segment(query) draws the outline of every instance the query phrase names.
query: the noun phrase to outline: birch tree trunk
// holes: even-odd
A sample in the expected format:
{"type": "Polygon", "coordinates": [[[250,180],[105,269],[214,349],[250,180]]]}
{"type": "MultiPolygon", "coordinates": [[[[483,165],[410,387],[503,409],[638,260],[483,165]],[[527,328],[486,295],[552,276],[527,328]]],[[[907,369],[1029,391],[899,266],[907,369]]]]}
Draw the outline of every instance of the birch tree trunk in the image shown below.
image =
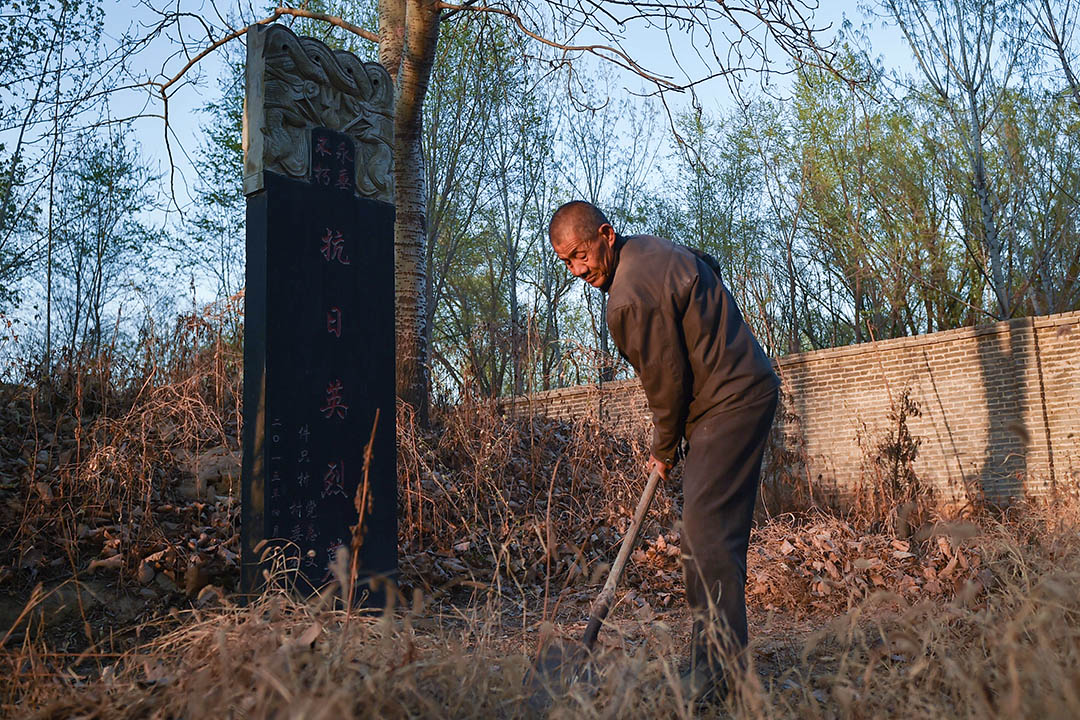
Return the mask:
{"type": "Polygon", "coordinates": [[[1002,252],[1002,241],[997,225],[995,214],[997,203],[986,172],[981,124],[977,108],[976,92],[972,89],[968,91],[970,146],[969,157],[972,173],[972,183],[979,205],[983,229],[985,246],[989,261],[991,286],[997,306],[998,316],[1002,319],[1008,319],[1013,314],[1003,271],[1002,252]]]}
{"type": "Polygon", "coordinates": [[[415,408],[422,424],[427,423],[430,374],[428,359],[426,293],[426,202],[424,160],[422,149],[422,111],[438,40],[439,10],[434,0],[379,0],[379,58],[394,79],[396,94],[394,149],[396,214],[395,233],[395,306],[396,318],[397,396],[415,408]]]}
{"type": "Polygon", "coordinates": [[[902,31],[921,71],[951,119],[967,159],[971,183],[979,205],[980,239],[988,264],[980,269],[994,296],[995,316],[1003,320],[1012,316],[1013,304],[1010,295],[1011,271],[1007,277],[1003,262],[1005,239],[1001,232],[1008,229],[1011,221],[998,201],[995,189],[1001,182],[1001,178],[990,177],[985,160],[987,137],[983,134],[996,123],[1002,103],[1008,92],[1008,82],[1020,59],[1021,44],[1000,39],[998,33],[1018,26],[1015,4],[998,0],[978,0],[974,2],[950,2],[945,0],[923,3],[916,0],[886,0],[885,4],[902,31]]]}

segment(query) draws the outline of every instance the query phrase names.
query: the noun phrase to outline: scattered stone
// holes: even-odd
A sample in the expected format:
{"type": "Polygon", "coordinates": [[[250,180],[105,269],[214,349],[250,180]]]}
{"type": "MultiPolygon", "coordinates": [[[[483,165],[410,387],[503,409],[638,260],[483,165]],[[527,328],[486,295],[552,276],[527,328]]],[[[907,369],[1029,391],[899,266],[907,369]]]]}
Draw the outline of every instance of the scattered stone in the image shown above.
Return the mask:
{"type": "Polygon", "coordinates": [[[196,606],[200,608],[204,608],[224,604],[224,593],[223,589],[216,585],[208,584],[198,592],[196,599],[196,606]]]}
{"type": "Polygon", "coordinates": [[[25,569],[32,569],[37,567],[42,564],[44,557],[42,550],[36,547],[30,547],[22,556],[20,560],[20,568],[25,569]]]}
{"type": "Polygon", "coordinates": [[[184,450],[179,450],[175,453],[181,467],[192,478],[193,483],[181,482],[181,492],[190,497],[206,497],[208,487],[211,483],[238,482],[241,474],[241,458],[239,452],[230,450],[223,446],[217,446],[199,454],[184,450]]]}
{"type": "Polygon", "coordinates": [[[167,593],[171,593],[176,592],[178,588],[171,578],[165,573],[157,573],[154,579],[154,583],[163,591],[167,593]]]}

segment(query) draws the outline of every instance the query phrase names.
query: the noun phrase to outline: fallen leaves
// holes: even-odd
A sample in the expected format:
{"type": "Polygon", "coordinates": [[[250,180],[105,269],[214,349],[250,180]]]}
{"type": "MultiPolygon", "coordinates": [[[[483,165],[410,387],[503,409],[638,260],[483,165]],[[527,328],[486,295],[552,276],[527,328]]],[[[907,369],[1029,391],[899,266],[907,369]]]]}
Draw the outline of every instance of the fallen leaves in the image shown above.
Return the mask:
{"type": "MultiPolygon", "coordinates": [[[[978,554],[946,535],[938,535],[919,544],[880,534],[860,533],[843,520],[821,515],[797,524],[774,521],[753,532],[748,560],[748,596],[751,602],[769,609],[787,610],[801,617],[814,610],[838,613],[850,609],[879,589],[890,589],[910,599],[947,597],[961,588],[981,563],[978,554]]],[[[970,532],[964,532],[965,539],[972,536],[970,532]]]]}
{"type": "Polygon", "coordinates": [[[115,554],[108,557],[95,559],[91,560],[87,569],[91,572],[98,570],[118,570],[122,565],[124,557],[120,554],[115,554]]]}

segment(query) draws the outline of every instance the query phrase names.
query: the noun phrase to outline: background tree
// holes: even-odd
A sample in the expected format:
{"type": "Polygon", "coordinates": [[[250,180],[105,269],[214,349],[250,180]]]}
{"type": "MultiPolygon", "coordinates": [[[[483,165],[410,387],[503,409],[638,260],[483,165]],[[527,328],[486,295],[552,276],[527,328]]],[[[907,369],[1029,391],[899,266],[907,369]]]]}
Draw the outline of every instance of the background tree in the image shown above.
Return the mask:
{"type": "MultiPolygon", "coordinates": [[[[659,145],[653,118],[660,108],[646,100],[614,99],[618,82],[608,68],[603,68],[593,82],[578,78],[581,93],[568,103],[563,100],[561,144],[565,149],[562,163],[566,173],[567,194],[541,214],[538,223],[544,234],[553,207],[572,199],[583,199],[601,208],[622,235],[644,230],[646,226],[641,212],[643,200],[649,187],[659,145]]],[[[620,360],[616,357],[606,322],[607,294],[579,281],[572,289],[571,297],[584,302],[583,312],[590,335],[587,346],[594,349],[590,360],[595,378],[601,383],[615,379],[620,360]]],[[[550,255],[545,241],[542,251],[550,255]]]]}
{"type": "Polygon", "coordinates": [[[557,103],[547,78],[538,74],[529,66],[512,59],[523,55],[519,39],[512,39],[501,52],[510,61],[495,65],[493,81],[504,89],[502,99],[496,103],[492,112],[489,140],[491,197],[484,213],[484,221],[490,225],[491,236],[499,238],[498,255],[504,259],[506,283],[505,296],[509,312],[508,320],[510,372],[510,390],[515,395],[521,395],[525,386],[523,364],[526,347],[526,320],[522,317],[519,278],[527,255],[537,250],[543,238],[543,219],[532,212],[542,187],[542,180],[554,158],[555,124],[552,119],[557,114],[557,103]]]}
{"type": "MultiPolygon", "coordinates": [[[[799,2],[769,5],[626,4],[604,9],[525,2],[495,7],[422,2],[326,1],[276,9],[265,18],[214,19],[168,5],[149,37],[104,35],[75,21],[95,6],[54,0],[47,22],[20,4],[9,18],[0,48],[22,72],[0,80],[0,194],[0,286],[45,299],[47,329],[55,294],[62,312],[64,346],[93,347],[122,296],[97,302],[82,291],[94,285],[88,229],[96,223],[89,201],[75,207],[75,170],[86,158],[88,137],[101,146],[115,121],[108,105],[145,63],[138,53],[167,36],[183,59],[150,85],[159,100],[211,77],[193,175],[178,167],[160,187],[147,177],[143,207],[154,193],[171,193],[171,260],[195,277],[196,295],[230,296],[241,286],[244,202],[239,186],[242,66],[238,43],[246,22],[279,22],[365,57],[385,57],[396,71],[401,126],[419,140],[397,147],[401,219],[396,234],[402,397],[453,401],[467,393],[495,396],[623,375],[606,335],[602,295],[573,280],[549,252],[544,235],[551,209],[576,196],[603,206],[622,232],[653,232],[706,249],[719,259],[729,286],[770,352],[776,354],[948,328],[1002,316],[1001,289],[1010,315],[1052,312],[1077,307],[1077,106],[1067,73],[1075,58],[1073,0],[966,3],[880,1],[876,8],[895,23],[903,19],[915,57],[915,77],[887,73],[850,44],[836,58],[821,54],[799,2]],[[622,50],[626,34],[704,48],[696,71],[653,72],[622,50]],[[724,111],[673,102],[676,93],[711,78],[730,81],[742,103],[724,111]],[[738,83],[762,69],[791,73],[783,101],[738,83]],[[783,37],[784,65],[762,64],[762,42],[783,37]],[[227,47],[219,73],[200,73],[205,53],[227,47]],[[726,29],[735,43],[721,59],[706,42],[726,29]],[[100,322],[86,308],[101,305],[100,322]],[[641,27],[664,20],[667,30],[641,27]]],[[[190,289],[138,282],[148,307],[190,289]]],[[[142,254],[109,259],[135,278],[142,254]]],[[[183,155],[169,124],[167,157],[183,155]]],[[[145,226],[145,214],[135,210],[124,215],[145,226]]]]}
{"type": "Polygon", "coordinates": [[[60,201],[55,274],[58,280],[57,307],[63,326],[66,346],[69,352],[91,358],[98,357],[107,341],[106,308],[134,288],[148,259],[147,252],[150,233],[140,220],[140,214],[149,208],[147,186],[152,178],[138,157],[138,148],[125,138],[125,128],[120,126],[98,132],[89,131],[74,144],[79,150],[66,160],[72,169],[60,179],[60,201]]]}
{"type": "Polygon", "coordinates": [[[487,42],[487,33],[492,30],[484,17],[466,16],[449,25],[440,37],[440,45],[426,102],[423,141],[427,191],[426,294],[428,298],[425,328],[437,388],[444,392],[450,387],[461,390],[463,379],[461,370],[447,344],[453,345],[453,339],[442,332],[445,326],[438,315],[446,310],[446,297],[452,276],[459,271],[463,247],[470,243],[476,217],[485,197],[485,177],[489,160],[488,138],[491,124],[491,109],[499,100],[501,90],[491,69],[503,60],[493,43],[487,42]]]}
{"type": "Polygon", "coordinates": [[[180,266],[197,272],[212,283],[216,297],[228,298],[242,290],[245,282],[245,235],[246,205],[242,182],[243,152],[241,143],[244,95],[244,61],[234,53],[228,57],[224,73],[218,81],[219,96],[201,109],[206,120],[201,127],[203,136],[196,154],[196,180],[191,204],[184,216],[184,231],[178,235],[177,259],[180,266]]]}
{"type": "Polygon", "coordinates": [[[1009,225],[999,193],[1000,177],[995,175],[987,162],[988,145],[999,120],[998,113],[1024,46],[1016,37],[1009,37],[1008,30],[1019,25],[1017,3],[1010,0],[978,0],[974,2],[952,2],[948,0],[886,0],[885,6],[902,31],[924,78],[948,119],[963,154],[978,210],[965,235],[971,255],[982,260],[987,283],[996,301],[996,314],[999,319],[1012,317],[1014,300],[1005,262],[1005,233],[1009,225]]]}
{"type": "Polygon", "coordinates": [[[101,86],[99,43],[101,35],[103,14],[97,2],[72,0],[18,0],[0,12],[0,128],[11,140],[0,143],[0,309],[16,300],[21,283],[32,274],[35,264],[51,249],[53,223],[50,202],[62,139],[61,127],[77,121],[96,104],[93,99],[101,86]],[[37,225],[44,208],[49,218],[44,233],[37,225]]]}
{"type": "Polygon", "coordinates": [[[1016,237],[1013,260],[1022,281],[1016,289],[1017,302],[1024,314],[1045,314],[1066,311],[1080,304],[1080,237],[1078,233],[1080,186],[1080,139],[1076,131],[1080,116],[1080,107],[1066,94],[1032,88],[1011,98],[1002,110],[1007,142],[1005,150],[1016,237]]]}
{"type": "Polygon", "coordinates": [[[1080,83],[1074,70],[1076,62],[1075,37],[1075,17],[1078,7],[1073,0],[1026,0],[1023,5],[1026,12],[1024,20],[1030,19],[1038,30],[1040,37],[1035,42],[1043,52],[1050,56],[1063,75],[1063,86],[1071,95],[1074,102],[1080,108],[1080,83]]]}
{"type": "MultiPolygon", "coordinates": [[[[808,17],[808,7],[800,0],[783,0],[763,6],[749,2],[703,5],[678,3],[629,3],[617,9],[542,3],[493,7],[468,3],[456,5],[435,0],[379,0],[377,34],[335,16],[305,8],[280,7],[259,22],[272,22],[285,16],[316,18],[378,43],[379,59],[394,80],[396,99],[395,132],[395,178],[397,215],[395,241],[398,395],[418,408],[421,419],[425,418],[430,374],[429,356],[427,259],[428,220],[425,160],[423,150],[423,109],[437,52],[441,24],[470,13],[487,13],[498,17],[573,72],[574,62],[584,55],[597,56],[639,76],[663,92],[684,90],[712,77],[740,78],[748,72],[769,73],[774,68],[765,52],[766,43],[788,56],[811,62],[828,62],[808,17]],[[702,58],[704,70],[675,82],[648,70],[619,47],[622,37],[638,28],[651,28],[682,44],[687,32],[706,39],[713,55],[702,58]],[[583,33],[601,37],[602,43],[575,44],[583,33]]],[[[233,28],[217,37],[208,48],[192,44],[181,30],[193,18],[173,7],[160,11],[161,21],[153,33],[170,35],[192,54],[179,73],[150,83],[164,102],[190,67],[209,51],[243,35],[233,28]]]]}

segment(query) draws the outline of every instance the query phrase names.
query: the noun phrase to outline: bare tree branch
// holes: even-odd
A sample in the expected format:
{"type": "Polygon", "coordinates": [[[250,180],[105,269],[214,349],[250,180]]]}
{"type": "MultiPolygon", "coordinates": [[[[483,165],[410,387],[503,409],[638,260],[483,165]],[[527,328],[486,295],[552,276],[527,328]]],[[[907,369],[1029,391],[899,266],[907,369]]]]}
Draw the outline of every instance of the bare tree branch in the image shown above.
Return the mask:
{"type": "Polygon", "coordinates": [[[437,2],[437,8],[457,12],[468,11],[494,13],[509,18],[522,33],[536,41],[553,48],[567,52],[582,52],[591,53],[633,72],[656,84],[672,90],[681,90],[682,86],[672,82],[643,68],[624,52],[616,48],[603,44],[580,45],[565,44],[552,41],[529,29],[519,15],[503,8],[463,4],[455,5],[444,2],[437,2]]]}

